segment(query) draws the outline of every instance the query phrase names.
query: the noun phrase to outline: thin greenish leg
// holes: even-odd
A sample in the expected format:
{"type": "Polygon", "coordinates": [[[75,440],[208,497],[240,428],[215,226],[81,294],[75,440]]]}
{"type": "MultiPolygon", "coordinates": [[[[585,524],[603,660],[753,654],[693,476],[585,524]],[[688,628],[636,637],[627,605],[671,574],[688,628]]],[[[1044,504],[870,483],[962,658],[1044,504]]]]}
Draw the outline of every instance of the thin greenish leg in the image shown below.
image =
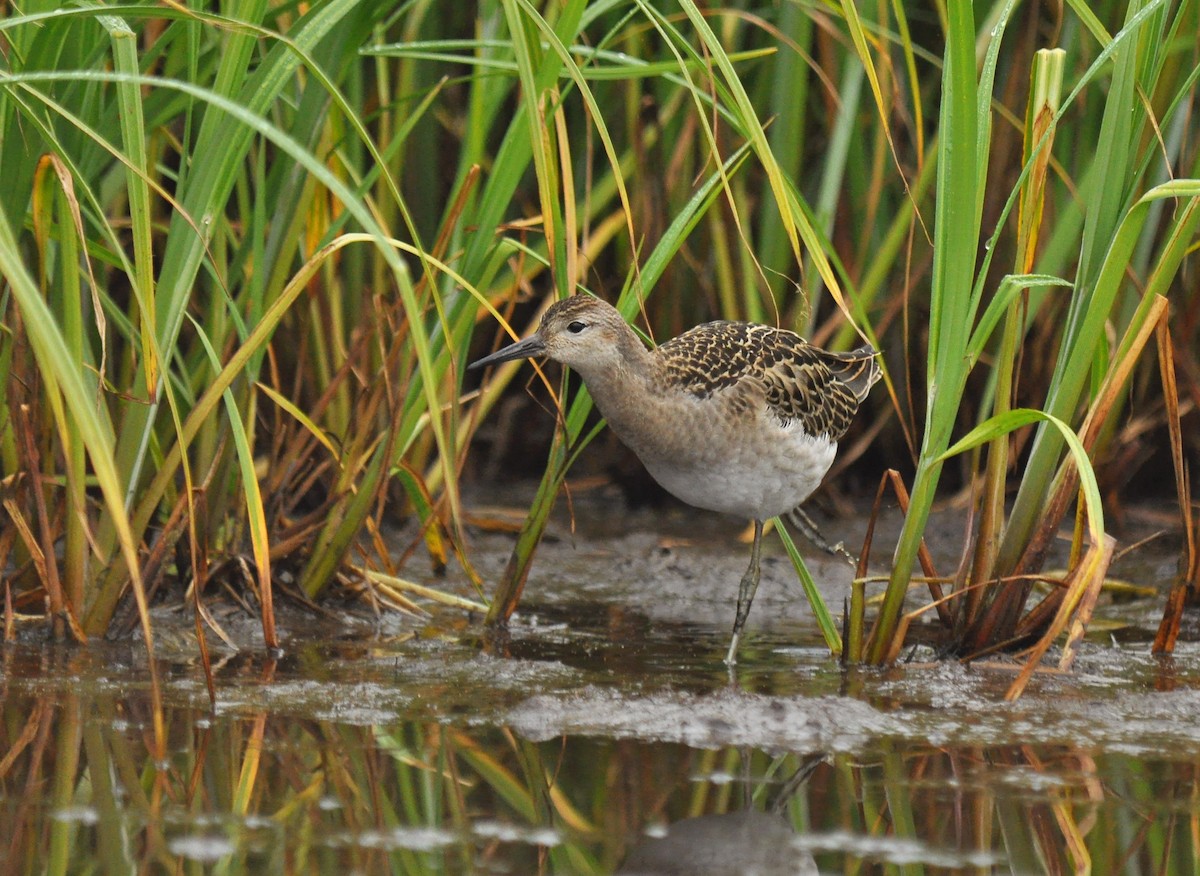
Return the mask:
{"type": "Polygon", "coordinates": [[[725,664],[732,665],[736,663],[736,655],[742,631],[749,613],[750,607],[760,581],[760,552],[763,529],[763,521],[756,519],[754,523],[754,534],[750,564],[740,582],[737,609],[730,647],[725,659],[725,664]]]}

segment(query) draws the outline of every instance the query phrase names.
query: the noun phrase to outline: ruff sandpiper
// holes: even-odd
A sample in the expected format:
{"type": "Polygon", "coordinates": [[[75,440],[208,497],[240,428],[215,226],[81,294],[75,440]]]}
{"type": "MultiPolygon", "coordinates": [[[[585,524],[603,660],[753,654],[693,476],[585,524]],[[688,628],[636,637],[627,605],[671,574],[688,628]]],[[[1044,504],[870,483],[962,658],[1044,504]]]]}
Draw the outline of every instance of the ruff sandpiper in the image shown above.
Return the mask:
{"type": "Polygon", "coordinates": [[[725,661],[734,664],[741,633],[760,579],[760,551],[764,521],[796,509],[818,486],[834,460],[837,444],[880,373],[875,350],[868,345],[843,354],[819,349],[791,331],[754,323],[719,321],[699,325],[653,349],[648,350],[615,308],[595,297],[580,295],[559,301],[547,310],[535,334],[472,363],[472,369],[523,358],[547,357],[577,371],[608,424],[666,490],[690,505],[754,520],[754,534],[749,567],[741,579],[732,639],[725,661]]]}

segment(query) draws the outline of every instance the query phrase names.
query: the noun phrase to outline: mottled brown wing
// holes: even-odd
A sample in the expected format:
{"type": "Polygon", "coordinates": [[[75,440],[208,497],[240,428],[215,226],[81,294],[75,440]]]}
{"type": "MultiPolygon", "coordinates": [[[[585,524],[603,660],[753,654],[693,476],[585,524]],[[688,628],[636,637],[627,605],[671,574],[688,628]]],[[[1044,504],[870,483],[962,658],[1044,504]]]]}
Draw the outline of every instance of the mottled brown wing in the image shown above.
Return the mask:
{"type": "Polygon", "coordinates": [[[845,433],[861,401],[880,374],[873,349],[868,346],[849,353],[834,354],[812,346],[793,332],[755,324],[735,322],[716,322],[700,325],[665,343],[659,350],[669,381],[702,397],[734,387],[745,381],[753,382],[762,394],[769,409],[784,422],[798,420],[810,435],[825,435],[835,441],[845,433]]]}

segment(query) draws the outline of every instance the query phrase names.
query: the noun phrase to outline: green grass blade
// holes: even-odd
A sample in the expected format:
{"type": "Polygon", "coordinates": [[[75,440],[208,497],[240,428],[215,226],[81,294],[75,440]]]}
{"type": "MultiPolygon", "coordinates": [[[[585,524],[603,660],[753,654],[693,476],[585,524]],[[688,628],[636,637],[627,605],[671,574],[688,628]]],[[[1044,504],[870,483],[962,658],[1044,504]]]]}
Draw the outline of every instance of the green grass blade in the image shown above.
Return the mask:
{"type": "Polygon", "coordinates": [[[908,511],[898,543],[888,587],[868,646],[867,661],[877,664],[884,659],[899,623],[901,610],[941,472],[941,456],[948,445],[966,375],[963,357],[971,321],[971,306],[981,206],[979,157],[982,153],[979,127],[973,13],[968,4],[950,4],[948,12],[937,174],[936,219],[929,333],[928,371],[929,391],[924,435],[908,511]]]}
{"type": "Polygon", "coordinates": [[[840,633],[816,584],[791,536],[777,517],[774,521],[775,530],[778,534],[800,579],[802,587],[827,646],[833,656],[842,654],[842,643],[840,633]]]}

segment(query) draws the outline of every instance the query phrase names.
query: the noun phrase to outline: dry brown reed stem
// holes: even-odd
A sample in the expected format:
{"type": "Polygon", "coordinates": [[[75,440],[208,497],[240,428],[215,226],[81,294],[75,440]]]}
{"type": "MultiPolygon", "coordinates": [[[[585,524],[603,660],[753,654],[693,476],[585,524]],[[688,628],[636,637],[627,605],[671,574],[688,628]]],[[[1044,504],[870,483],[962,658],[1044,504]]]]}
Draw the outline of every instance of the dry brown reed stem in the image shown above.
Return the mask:
{"type": "MultiPolygon", "coordinates": [[[[10,643],[15,641],[15,622],[14,611],[10,581],[6,578],[4,585],[4,642],[10,643]]],[[[3,563],[2,557],[5,551],[0,551],[0,563],[3,563]]]]}
{"type": "MultiPolygon", "coordinates": [[[[913,621],[931,609],[936,609],[940,614],[948,607],[949,603],[974,589],[985,585],[980,584],[969,586],[946,595],[902,615],[897,625],[896,633],[889,644],[885,664],[891,664],[897,661],[904,646],[907,632],[913,621]]],[[[930,581],[931,589],[935,582],[930,581]]]]}
{"type": "Polygon", "coordinates": [[[1079,625],[1078,631],[1073,627],[1069,646],[1064,652],[1059,668],[1064,671],[1069,668],[1074,656],[1074,645],[1082,635],[1095,604],[1114,550],[1115,540],[1106,534],[1100,544],[1091,544],[1080,563],[1071,571],[1066,582],[1066,591],[1053,621],[1040,640],[1028,653],[1025,666],[1006,693],[1005,698],[1011,702],[1020,697],[1045,653],[1057,638],[1067,627],[1074,615],[1079,625]]]}
{"type": "Polygon", "coordinates": [[[1184,609],[1189,602],[1194,603],[1200,591],[1200,560],[1196,547],[1197,534],[1191,504],[1190,475],[1184,458],[1180,408],[1175,368],[1175,351],[1169,326],[1165,318],[1159,321],[1156,335],[1160,376],[1167,413],[1167,422],[1181,521],[1186,542],[1184,558],[1185,572],[1172,586],[1152,648],[1152,654],[1172,653],[1179,633],[1184,609]]]}

